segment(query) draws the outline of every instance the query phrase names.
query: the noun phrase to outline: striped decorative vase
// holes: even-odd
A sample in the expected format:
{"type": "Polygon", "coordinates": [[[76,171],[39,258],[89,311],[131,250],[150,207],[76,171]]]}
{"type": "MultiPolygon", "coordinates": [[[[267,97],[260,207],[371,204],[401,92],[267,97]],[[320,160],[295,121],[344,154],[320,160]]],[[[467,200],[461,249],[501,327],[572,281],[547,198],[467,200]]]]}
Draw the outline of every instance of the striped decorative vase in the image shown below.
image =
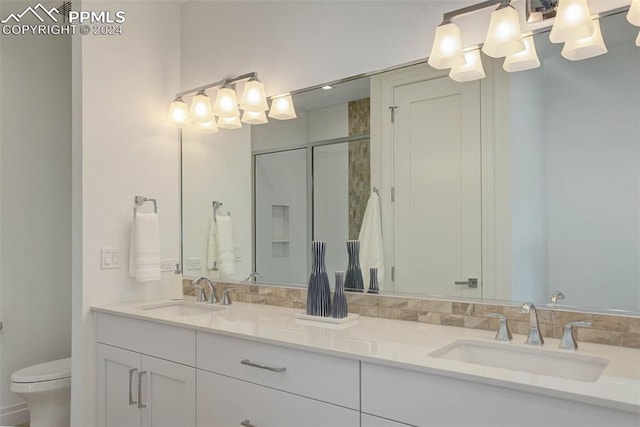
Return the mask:
{"type": "Polygon", "coordinates": [[[312,241],[312,269],[309,281],[307,299],[307,306],[306,313],[309,315],[327,317],[331,317],[331,297],[329,281],[325,264],[325,258],[327,243],[323,241],[312,241]]]}
{"type": "Polygon", "coordinates": [[[335,272],[335,288],[333,301],[332,306],[332,318],[343,318],[348,316],[348,310],[346,296],[344,290],[344,272],[335,272]]]}
{"type": "Polygon", "coordinates": [[[370,294],[379,294],[379,290],[377,272],[378,272],[377,268],[370,268],[370,282],[368,292],[370,294]]]}
{"type": "Polygon", "coordinates": [[[359,257],[360,246],[360,242],[356,240],[347,241],[348,258],[349,258],[345,279],[345,291],[358,292],[364,292],[364,286],[359,257]]]}

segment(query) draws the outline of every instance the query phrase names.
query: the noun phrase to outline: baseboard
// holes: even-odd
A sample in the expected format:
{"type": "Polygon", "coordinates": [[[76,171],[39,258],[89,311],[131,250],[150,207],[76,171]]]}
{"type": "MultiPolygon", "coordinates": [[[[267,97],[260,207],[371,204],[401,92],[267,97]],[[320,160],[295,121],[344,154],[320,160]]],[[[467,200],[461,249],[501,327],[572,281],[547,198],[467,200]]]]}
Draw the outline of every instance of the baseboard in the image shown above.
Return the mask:
{"type": "Polygon", "coordinates": [[[24,424],[29,422],[29,411],[25,402],[13,405],[2,408],[0,408],[0,427],[5,426],[16,426],[24,424]]]}

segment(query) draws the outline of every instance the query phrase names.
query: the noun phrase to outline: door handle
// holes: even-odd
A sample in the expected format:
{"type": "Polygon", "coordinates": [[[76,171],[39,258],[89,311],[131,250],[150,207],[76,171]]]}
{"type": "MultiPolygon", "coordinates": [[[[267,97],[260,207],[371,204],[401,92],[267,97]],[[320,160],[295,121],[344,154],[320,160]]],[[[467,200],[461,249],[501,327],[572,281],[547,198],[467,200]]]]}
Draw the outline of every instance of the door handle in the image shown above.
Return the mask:
{"type": "Polygon", "coordinates": [[[148,407],[146,405],[142,403],[142,397],[143,381],[143,377],[148,372],[144,371],[141,371],[138,376],[138,408],[140,409],[148,407]]]}
{"type": "Polygon", "coordinates": [[[466,286],[470,288],[478,288],[478,279],[476,278],[469,278],[468,281],[457,281],[456,280],[455,285],[460,286],[466,286]]]}
{"type": "Polygon", "coordinates": [[[137,368],[133,368],[129,370],[129,405],[136,405],[138,402],[133,399],[133,377],[137,371],[137,368]]]}

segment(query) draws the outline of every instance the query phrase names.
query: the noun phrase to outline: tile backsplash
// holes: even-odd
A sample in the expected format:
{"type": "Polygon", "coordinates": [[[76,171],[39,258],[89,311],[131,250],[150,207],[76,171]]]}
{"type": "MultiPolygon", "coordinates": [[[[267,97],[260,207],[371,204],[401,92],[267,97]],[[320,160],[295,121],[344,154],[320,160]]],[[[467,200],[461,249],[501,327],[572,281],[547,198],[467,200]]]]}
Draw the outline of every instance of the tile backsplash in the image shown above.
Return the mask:
{"type": "MultiPolygon", "coordinates": [[[[386,295],[375,295],[355,293],[346,293],[350,312],[366,316],[496,331],[498,327],[498,319],[483,317],[488,312],[504,314],[508,319],[508,325],[513,333],[527,335],[529,327],[529,315],[519,313],[519,308],[512,305],[503,305],[449,301],[441,299],[415,298],[386,295]]],[[[578,341],[620,346],[640,349],[640,318],[635,317],[538,308],[537,310],[541,333],[545,337],[561,338],[564,324],[570,321],[592,321],[592,328],[576,328],[578,341]]],[[[304,309],[306,305],[306,288],[218,282],[219,296],[226,287],[235,289],[232,299],[236,301],[304,309]]],[[[185,295],[195,295],[189,280],[184,280],[183,285],[185,295]]]]}

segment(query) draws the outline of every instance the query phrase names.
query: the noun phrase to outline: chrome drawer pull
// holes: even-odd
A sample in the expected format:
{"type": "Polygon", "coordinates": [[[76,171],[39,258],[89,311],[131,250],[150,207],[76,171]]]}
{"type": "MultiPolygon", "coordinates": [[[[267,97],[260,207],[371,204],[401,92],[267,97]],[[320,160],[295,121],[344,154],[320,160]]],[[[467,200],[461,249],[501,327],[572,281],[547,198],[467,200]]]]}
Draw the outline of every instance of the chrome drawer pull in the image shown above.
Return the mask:
{"type": "Polygon", "coordinates": [[[141,408],[146,408],[146,405],[142,403],[142,396],[143,380],[143,376],[148,372],[144,371],[139,372],[138,383],[138,408],[143,409],[141,408]]]}
{"type": "Polygon", "coordinates": [[[133,383],[133,377],[136,372],[137,372],[137,368],[133,368],[129,370],[129,405],[136,405],[138,402],[133,399],[133,389],[132,391],[133,383]]]}
{"type": "Polygon", "coordinates": [[[246,420],[242,421],[240,424],[245,427],[256,427],[253,423],[252,425],[249,419],[246,420]]]}
{"type": "Polygon", "coordinates": [[[245,359],[240,362],[241,364],[261,369],[268,370],[274,372],[281,373],[286,371],[286,367],[273,367],[265,365],[254,363],[249,360],[250,359],[245,359]]]}

